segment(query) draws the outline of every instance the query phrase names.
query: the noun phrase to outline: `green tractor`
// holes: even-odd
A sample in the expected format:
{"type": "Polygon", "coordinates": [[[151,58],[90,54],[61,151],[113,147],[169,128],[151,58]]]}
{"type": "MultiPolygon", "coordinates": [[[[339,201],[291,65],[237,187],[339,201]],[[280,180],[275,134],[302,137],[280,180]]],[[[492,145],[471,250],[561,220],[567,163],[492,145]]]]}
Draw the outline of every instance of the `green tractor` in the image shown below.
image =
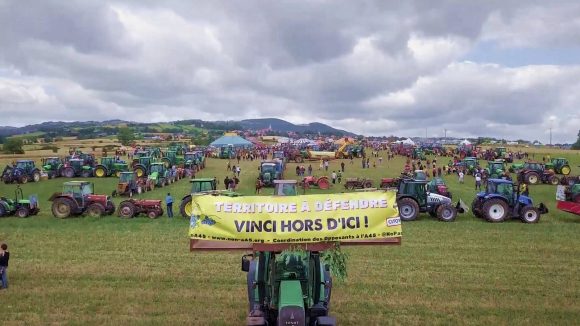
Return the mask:
{"type": "Polygon", "coordinates": [[[185,161],[183,156],[178,156],[177,151],[167,151],[161,161],[165,164],[166,168],[170,168],[174,166],[180,166],[184,165],[185,161]]]}
{"type": "Polygon", "coordinates": [[[281,160],[275,160],[273,161],[265,161],[261,162],[260,167],[260,174],[259,176],[265,187],[274,186],[274,181],[277,180],[282,179],[283,175],[283,164],[281,160]]]}
{"type": "Polygon", "coordinates": [[[508,170],[509,170],[510,173],[520,173],[518,172],[524,169],[524,167],[525,163],[523,162],[521,163],[512,163],[508,170]]]}
{"type": "Polygon", "coordinates": [[[197,152],[186,152],[184,156],[184,167],[188,169],[193,169],[191,170],[198,171],[201,167],[201,161],[196,153],[197,152]]]}
{"type": "MultiPolygon", "coordinates": [[[[323,252],[315,251],[278,250],[274,251],[258,251],[242,257],[242,271],[247,273],[248,312],[247,325],[337,325],[334,317],[329,316],[329,306],[331,297],[332,279],[330,272],[330,268],[323,259],[323,252]]],[[[275,180],[274,196],[294,196],[298,195],[296,180],[275,180]]]]}
{"type": "Polygon", "coordinates": [[[79,177],[87,178],[93,176],[94,170],[92,166],[87,164],[84,159],[79,158],[71,159],[73,158],[67,160],[61,174],[64,177],[68,178],[79,177]]]}
{"type": "Polygon", "coordinates": [[[95,167],[94,172],[95,177],[100,178],[114,176],[119,177],[122,172],[128,172],[129,170],[128,164],[122,161],[118,161],[113,157],[102,157],[100,163],[95,167]]]}
{"type": "Polygon", "coordinates": [[[47,157],[41,159],[43,171],[47,174],[49,179],[57,178],[62,176],[63,169],[64,167],[64,163],[62,159],[58,157],[47,157]]]}
{"type": "Polygon", "coordinates": [[[546,168],[543,164],[536,162],[529,161],[524,163],[524,166],[519,171],[517,175],[517,179],[520,183],[524,182],[527,184],[534,185],[540,183],[558,185],[560,181],[558,177],[555,174],[553,170],[544,169],[546,168]]]}
{"type": "Polygon", "coordinates": [[[484,170],[485,175],[489,178],[498,178],[502,176],[505,171],[505,162],[502,160],[495,160],[493,161],[488,161],[488,165],[484,170]]]}
{"type": "MultiPolygon", "coordinates": [[[[170,177],[170,173],[163,162],[155,162],[150,165],[148,173],[148,178],[152,184],[156,187],[163,187],[167,185],[172,182],[170,177]]],[[[138,175],[138,172],[135,173],[138,175]]]]}
{"type": "Polygon", "coordinates": [[[219,158],[224,159],[231,159],[235,158],[235,150],[232,144],[227,146],[223,146],[220,148],[219,157],[219,158]]]}
{"type": "Polygon", "coordinates": [[[180,213],[182,217],[190,219],[192,212],[192,196],[198,194],[202,194],[210,192],[216,192],[217,190],[216,180],[212,178],[202,178],[198,179],[191,179],[190,182],[192,186],[190,193],[182,198],[180,205],[180,213]]]}
{"type": "Polygon", "coordinates": [[[412,154],[412,158],[415,159],[426,160],[426,157],[422,150],[419,148],[414,148],[412,154]]]}
{"type": "Polygon", "coordinates": [[[475,157],[467,157],[462,160],[461,165],[466,168],[467,174],[473,175],[475,170],[479,165],[479,162],[477,158],[475,157]]]}
{"type": "Polygon", "coordinates": [[[137,159],[137,161],[134,161],[132,166],[133,170],[137,173],[137,177],[140,178],[145,177],[147,176],[151,166],[152,162],[152,158],[148,156],[142,156],[137,159]]]}
{"type": "Polygon", "coordinates": [[[556,174],[569,175],[571,172],[571,168],[568,160],[564,158],[554,158],[551,160],[552,161],[545,164],[545,168],[549,170],[553,170],[556,174]]]}
{"type": "Polygon", "coordinates": [[[440,221],[447,222],[451,222],[455,220],[458,212],[462,214],[465,210],[460,200],[454,207],[450,198],[436,193],[427,191],[427,186],[428,182],[425,180],[420,180],[404,178],[399,181],[397,196],[397,205],[399,210],[399,214],[402,221],[411,221],[416,220],[420,212],[427,212],[433,217],[437,217],[440,221]]]}
{"type": "Polygon", "coordinates": [[[6,184],[10,184],[15,182],[24,184],[30,181],[36,182],[40,181],[41,174],[39,169],[35,166],[35,162],[32,160],[18,160],[15,165],[11,166],[6,166],[2,174],[2,179],[6,184]]]}
{"type": "Polygon", "coordinates": [[[36,195],[29,196],[29,198],[25,199],[21,188],[18,185],[15,191],[15,196],[14,200],[4,197],[0,197],[0,217],[10,216],[14,215],[21,218],[25,218],[29,216],[37,215],[39,211],[38,200],[36,195]]]}

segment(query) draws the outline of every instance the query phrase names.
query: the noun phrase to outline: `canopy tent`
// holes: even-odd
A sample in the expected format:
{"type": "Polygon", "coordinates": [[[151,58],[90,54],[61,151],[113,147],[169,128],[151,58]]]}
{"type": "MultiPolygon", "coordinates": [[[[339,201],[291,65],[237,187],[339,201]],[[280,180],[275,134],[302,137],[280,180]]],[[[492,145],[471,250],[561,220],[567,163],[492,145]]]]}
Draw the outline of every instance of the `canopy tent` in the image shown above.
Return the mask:
{"type": "Polygon", "coordinates": [[[468,146],[472,144],[471,142],[466,139],[465,139],[459,143],[461,145],[468,146]]]}
{"type": "Polygon", "coordinates": [[[413,141],[409,138],[406,139],[400,142],[406,145],[415,145],[415,142],[413,141]]]}
{"type": "Polygon", "coordinates": [[[305,145],[312,144],[316,144],[316,142],[312,140],[305,138],[301,138],[292,142],[297,145],[302,145],[307,144],[305,145]]]}
{"type": "Polygon", "coordinates": [[[237,135],[227,134],[225,134],[225,135],[217,139],[210,144],[210,146],[217,147],[227,146],[231,145],[234,147],[251,147],[253,146],[252,142],[249,141],[237,135]]]}

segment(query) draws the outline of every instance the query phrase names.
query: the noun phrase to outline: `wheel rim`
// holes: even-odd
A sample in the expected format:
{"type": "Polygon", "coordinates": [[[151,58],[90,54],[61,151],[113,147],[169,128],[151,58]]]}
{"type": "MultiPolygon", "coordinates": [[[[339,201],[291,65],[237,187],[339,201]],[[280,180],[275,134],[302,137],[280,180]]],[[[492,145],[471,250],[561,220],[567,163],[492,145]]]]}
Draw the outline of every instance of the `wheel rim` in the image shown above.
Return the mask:
{"type": "Polygon", "coordinates": [[[94,217],[99,217],[101,215],[99,211],[97,210],[99,209],[94,208],[90,208],[88,211],[89,216],[94,217]]]}
{"type": "Polygon", "coordinates": [[[127,218],[132,216],[131,212],[132,213],[130,208],[128,207],[122,207],[120,211],[121,216],[127,218]]]}
{"type": "Polygon", "coordinates": [[[410,205],[405,205],[401,207],[400,212],[401,216],[405,218],[407,218],[413,216],[415,213],[415,208],[410,205]]]}
{"type": "Polygon", "coordinates": [[[65,204],[66,203],[61,203],[57,205],[57,212],[62,215],[68,215],[70,213],[70,209],[69,205],[65,204]]]}
{"type": "Polygon", "coordinates": [[[524,219],[529,222],[532,222],[536,220],[537,218],[537,212],[533,210],[528,210],[530,211],[526,211],[524,215],[524,219]]]}
{"type": "Polygon", "coordinates": [[[34,177],[33,178],[35,182],[38,182],[40,179],[40,175],[38,174],[34,174],[34,177]]]}
{"type": "Polygon", "coordinates": [[[144,173],[142,169],[137,169],[136,172],[138,177],[142,177],[144,173]]]}
{"type": "Polygon", "coordinates": [[[538,180],[537,176],[535,175],[530,175],[528,179],[529,181],[529,183],[534,184],[536,184],[538,180]]]}
{"type": "Polygon", "coordinates": [[[99,168],[95,170],[95,175],[98,177],[103,177],[105,175],[105,171],[103,169],[99,168]]]}
{"type": "Polygon", "coordinates": [[[563,166],[561,170],[562,174],[567,175],[572,171],[570,171],[571,169],[567,166],[563,166]]]}
{"type": "Polygon", "coordinates": [[[442,218],[446,220],[450,219],[452,217],[453,213],[450,208],[444,208],[442,212],[442,218]]]}
{"type": "Polygon", "coordinates": [[[494,220],[498,220],[502,218],[504,216],[505,212],[505,210],[503,206],[499,204],[495,204],[491,206],[489,210],[489,217],[494,220]]]}

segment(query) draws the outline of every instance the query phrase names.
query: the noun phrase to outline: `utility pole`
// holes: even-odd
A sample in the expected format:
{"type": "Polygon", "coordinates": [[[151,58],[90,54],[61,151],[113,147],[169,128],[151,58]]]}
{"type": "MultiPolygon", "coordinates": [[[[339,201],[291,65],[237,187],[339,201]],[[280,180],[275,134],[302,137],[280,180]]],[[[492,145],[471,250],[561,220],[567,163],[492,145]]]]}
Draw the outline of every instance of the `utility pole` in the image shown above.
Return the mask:
{"type": "Polygon", "coordinates": [[[446,140],[447,136],[447,129],[444,129],[444,137],[446,140]]]}
{"type": "Polygon", "coordinates": [[[425,139],[427,139],[427,128],[425,128],[425,139]]]}
{"type": "Polygon", "coordinates": [[[552,144],[552,127],[550,127],[549,131],[550,129],[550,147],[552,144]]]}

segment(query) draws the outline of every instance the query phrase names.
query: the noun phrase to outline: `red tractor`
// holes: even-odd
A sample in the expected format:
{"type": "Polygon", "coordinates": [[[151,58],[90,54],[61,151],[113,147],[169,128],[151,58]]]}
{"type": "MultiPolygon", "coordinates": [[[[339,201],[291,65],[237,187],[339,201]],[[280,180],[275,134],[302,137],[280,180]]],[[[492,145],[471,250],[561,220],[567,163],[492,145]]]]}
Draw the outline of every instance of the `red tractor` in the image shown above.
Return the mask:
{"type": "Polygon", "coordinates": [[[163,215],[163,212],[161,200],[140,200],[130,199],[124,201],[120,203],[118,211],[118,216],[121,218],[132,218],[141,214],[146,214],[149,218],[154,219],[158,217],[163,215]]]}
{"type": "Polygon", "coordinates": [[[318,187],[320,189],[328,189],[330,188],[330,184],[329,180],[327,176],[325,176],[318,178],[315,176],[307,176],[298,184],[301,186],[307,188],[314,186],[318,187]]]}
{"type": "Polygon", "coordinates": [[[380,188],[397,188],[399,184],[400,180],[400,178],[383,178],[381,179],[380,188]]]}
{"type": "Polygon", "coordinates": [[[49,199],[52,203],[52,212],[54,217],[61,218],[66,218],[72,215],[80,215],[84,213],[92,217],[99,217],[105,215],[109,215],[113,214],[115,210],[115,206],[109,196],[105,195],[99,195],[93,194],[93,183],[84,181],[71,181],[64,183],[62,192],[53,194],[49,199]]]}

